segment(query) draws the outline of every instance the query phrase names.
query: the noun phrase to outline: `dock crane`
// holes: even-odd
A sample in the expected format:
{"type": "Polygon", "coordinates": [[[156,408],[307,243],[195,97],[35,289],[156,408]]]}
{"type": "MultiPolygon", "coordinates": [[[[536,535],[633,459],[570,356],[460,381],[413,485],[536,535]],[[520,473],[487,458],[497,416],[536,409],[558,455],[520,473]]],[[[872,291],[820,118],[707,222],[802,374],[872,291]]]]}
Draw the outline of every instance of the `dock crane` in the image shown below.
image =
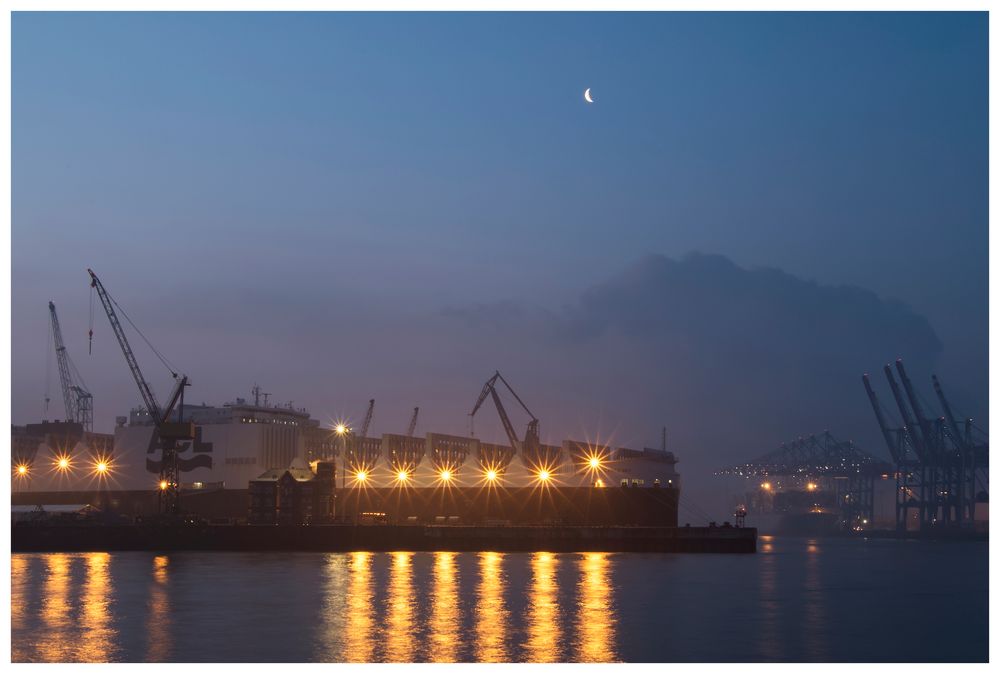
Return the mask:
{"type": "Polygon", "coordinates": [[[932,375],[932,381],[934,389],[945,415],[946,420],[952,436],[959,447],[964,454],[969,454],[972,443],[968,437],[971,433],[971,419],[965,420],[965,432],[963,433],[958,426],[956,418],[948,401],[945,396],[939,380],[936,375],[932,375]]]}
{"type": "Polygon", "coordinates": [[[50,301],[48,305],[51,319],[52,330],[65,408],[66,419],[81,424],[85,432],[90,433],[93,429],[93,396],[87,389],[75,366],[69,356],[63,341],[59,322],[54,303],[50,301]]]}
{"type": "Polygon", "coordinates": [[[898,465],[903,459],[901,449],[898,445],[893,436],[891,431],[886,423],[883,411],[869,380],[869,376],[866,372],[862,378],[868,396],[887,447],[894,462],[898,465]]]}
{"type": "Polygon", "coordinates": [[[926,460],[927,456],[922,436],[914,432],[916,425],[912,419],[901,392],[899,386],[894,377],[890,365],[886,364],[883,368],[901,416],[904,426],[903,430],[910,445],[914,450],[918,458],[922,461],[926,460]]]}
{"type": "Polygon", "coordinates": [[[140,369],[136,358],[114,308],[115,304],[100,280],[92,270],[88,269],[91,280],[91,286],[97,293],[143,400],[144,405],[153,422],[161,449],[161,464],[159,488],[161,515],[176,516],[180,514],[180,490],[178,456],[178,442],[194,439],[194,424],[182,422],[184,389],[189,385],[188,376],[171,371],[175,385],[166,406],[161,407],[140,369]],[[179,418],[177,422],[168,421],[175,409],[179,409],[179,418]]]}
{"type": "Polygon", "coordinates": [[[469,416],[473,418],[488,396],[492,398],[505,431],[512,448],[520,453],[522,457],[536,457],[540,449],[540,444],[538,427],[539,421],[500,373],[496,371],[494,375],[486,382],[469,416]],[[523,441],[518,439],[516,432],[496,390],[496,385],[498,381],[503,383],[521,406],[530,418],[523,441]]]}
{"type": "Polygon", "coordinates": [[[358,437],[363,438],[367,437],[367,433],[369,429],[372,420],[375,400],[370,398],[368,407],[358,437]]]}
{"type": "Polygon", "coordinates": [[[905,370],[902,359],[897,359],[895,364],[918,426],[927,452],[932,457],[940,453],[940,444],[934,430],[932,422],[928,420],[924,412],[915,389],[905,370]]]}
{"type": "Polygon", "coordinates": [[[419,411],[419,407],[414,407],[413,414],[409,423],[406,434],[408,437],[412,437],[416,427],[419,411]]]}

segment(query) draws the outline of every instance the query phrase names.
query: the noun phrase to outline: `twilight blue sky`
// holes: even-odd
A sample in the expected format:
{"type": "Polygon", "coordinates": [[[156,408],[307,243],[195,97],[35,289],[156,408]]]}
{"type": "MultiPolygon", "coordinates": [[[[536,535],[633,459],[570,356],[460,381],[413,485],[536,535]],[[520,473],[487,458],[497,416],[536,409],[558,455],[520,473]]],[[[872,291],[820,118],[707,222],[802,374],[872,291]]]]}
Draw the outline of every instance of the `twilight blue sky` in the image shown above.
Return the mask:
{"type": "MultiPolygon", "coordinates": [[[[423,401],[428,419],[458,431],[483,379],[500,366],[555,418],[570,417],[530,333],[498,363],[494,329],[464,338],[441,326],[446,317],[511,313],[511,323],[560,313],[542,332],[562,335],[584,292],[640,265],[633,279],[674,278],[642,267],[656,254],[675,261],[694,251],[726,257],[745,271],[769,266],[820,286],[853,285],[908,306],[941,342],[916,355],[872,349],[847,361],[852,418],[870,422],[857,375],[897,356],[925,359],[967,408],[985,417],[987,376],[987,14],[33,14],[13,16],[13,422],[36,420],[42,410],[48,299],[58,305],[70,350],[96,397],[98,430],[138,400],[103,316],[98,315],[93,357],[86,354],[88,307],[87,267],[92,266],[157,346],[192,374],[195,396],[215,403],[245,394],[254,380],[322,416],[359,412],[373,395],[405,425],[406,410],[423,401]],[[584,88],[593,87],[594,106],[581,100],[584,88]]],[[[752,439],[761,449],[808,430],[806,421],[791,420],[752,439]]],[[[619,394],[607,400],[594,393],[589,399],[611,416],[642,405],[619,394]]],[[[651,411],[632,443],[655,442],[659,422],[651,411]]],[[[823,418],[807,422],[838,428],[838,410],[823,403],[823,418]]],[[[802,346],[792,330],[788,346],[774,343],[773,358],[802,346]]],[[[603,379],[604,391],[615,389],[624,367],[603,379]]],[[[633,312],[656,312],[642,291],[633,312]]],[[[824,381],[805,381],[789,370],[803,390],[821,389],[824,381]]],[[[687,311],[718,315],[726,307],[705,305],[687,311]]],[[[671,358],[653,333],[651,351],[671,358]]],[[[550,430],[573,435],[572,420],[550,430]]],[[[685,376],[698,381],[706,374],[692,366],[685,376]]],[[[868,323],[850,331],[863,342],[868,323]]],[[[819,344],[806,358],[827,358],[819,344]]],[[[721,332],[734,327],[716,315],[721,332]]],[[[691,449],[705,439],[691,432],[691,449]]]]}

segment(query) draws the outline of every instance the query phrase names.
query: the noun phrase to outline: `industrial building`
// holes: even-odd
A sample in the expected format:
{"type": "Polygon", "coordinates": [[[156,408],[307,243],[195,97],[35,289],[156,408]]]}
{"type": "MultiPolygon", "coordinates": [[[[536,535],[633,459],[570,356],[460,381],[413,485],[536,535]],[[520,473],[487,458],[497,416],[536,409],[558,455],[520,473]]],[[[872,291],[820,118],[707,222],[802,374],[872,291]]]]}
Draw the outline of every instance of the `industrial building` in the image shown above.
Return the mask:
{"type": "Polygon", "coordinates": [[[335,465],[331,462],[316,462],[313,469],[300,459],[295,459],[288,468],[269,470],[249,483],[249,508],[248,523],[253,524],[273,524],[288,525],[321,524],[333,521],[335,510],[335,465]]]}

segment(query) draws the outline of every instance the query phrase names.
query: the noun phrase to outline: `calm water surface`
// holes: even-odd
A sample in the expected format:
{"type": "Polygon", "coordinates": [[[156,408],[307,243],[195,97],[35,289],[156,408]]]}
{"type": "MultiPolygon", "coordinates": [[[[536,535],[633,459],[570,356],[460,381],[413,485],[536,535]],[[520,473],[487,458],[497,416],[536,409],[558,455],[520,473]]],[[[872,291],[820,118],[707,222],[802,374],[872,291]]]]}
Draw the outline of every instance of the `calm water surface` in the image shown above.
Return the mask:
{"type": "Polygon", "coordinates": [[[757,555],[482,553],[168,553],[13,554],[12,559],[12,659],[16,661],[551,661],[986,660],[988,621],[987,544],[762,537],[757,555]],[[920,616],[952,616],[945,620],[913,620],[920,616]]]}

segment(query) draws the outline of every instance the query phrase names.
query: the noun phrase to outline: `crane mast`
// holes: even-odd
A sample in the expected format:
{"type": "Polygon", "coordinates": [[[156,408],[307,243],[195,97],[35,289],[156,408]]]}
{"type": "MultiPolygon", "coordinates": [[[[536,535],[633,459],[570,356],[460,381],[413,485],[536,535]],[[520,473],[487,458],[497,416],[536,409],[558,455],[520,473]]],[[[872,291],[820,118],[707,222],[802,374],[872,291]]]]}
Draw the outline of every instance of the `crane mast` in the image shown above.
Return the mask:
{"type": "Polygon", "coordinates": [[[160,513],[172,516],[179,515],[180,480],[178,461],[178,441],[193,439],[194,435],[193,424],[180,421],[172,423],[168,420],[178,403],[182,415],[184,390],[189,384],[188,376],[171,372],[176,382],[167,406],[161,408],[151,388],[143,375],[114,307],[114,303],[100,280],[92,270],[88,269],[91,280],[91,286],[97,293],[131,372],[139,390],[145,406],[154,424],[161,448],[160,493],[160,513]]]}
{"type": "Polygon", "coordinates": [[[50,313],[54,343],[60,377],[66,415],[67,419],[81,424],[85,432],[92,432],[93,418],[93,396],[86,389],[81,379],[73,376],[74,370],[62,337],[60,326],[54,303],[50,301],[48,306],[50,313]]]}
{"type": "Polygon", "coordinates": [[[408,426],[406,435],[409,437],[413,436],[416,427],[419,411],[419,407],[415,407],[410,421],[408,426]]]}
{"type": "Polygon", "coordinates": [[[368,407],[360,432],[359,437],[363,438],[367,437],[367,433],[369,429],[372,420],[375,400],[370,398],[368,407]]]}

